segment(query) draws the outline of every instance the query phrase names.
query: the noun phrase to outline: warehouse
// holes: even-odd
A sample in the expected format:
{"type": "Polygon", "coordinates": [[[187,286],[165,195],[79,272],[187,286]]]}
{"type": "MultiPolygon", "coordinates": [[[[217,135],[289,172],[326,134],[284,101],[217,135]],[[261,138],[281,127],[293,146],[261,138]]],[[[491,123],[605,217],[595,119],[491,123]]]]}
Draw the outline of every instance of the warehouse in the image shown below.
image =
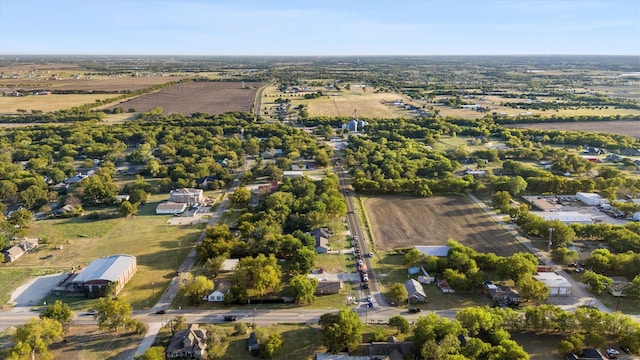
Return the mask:
{"type": "Polygon", "coordinates": [[[585,225],[592,224],[593,220],[591,216],[587,215],[577,212],[569,212],[571,211],[563,212],[546,212],[532,211],[529,213],[540,217],[547,221],[551,221],[556,220],[560,221],[566,224],[581,224],[585,225]]]}
{"type": "Polygon", "coordinates": [[[115,255],[94,260],[79,274],[71,281],[71,286],[77,291],[82,291],[86,297],[99,297],[104,295],[108,285],[115,282],[115,296],[121,291],[125,285],[133,276],[137,269],[137,264],[136,257],[128,255],[115,255]]]}
{"type": "Polygon", "coordinates": [[[537,280],[543,282],[550,290],[549,296],[567,296],[572,294],[572,286],[568,280],[554,272],[542,272],[532,276],[537,280]]]}
{"type": "Polygon", "coordinates": [[[602,198],[599,194],[594,193],[590,193],[578,192],[576,195],[577,199],[586,205],[591,206],[596,206],[609,203],[610,202],[606,199],[602,198]]]}

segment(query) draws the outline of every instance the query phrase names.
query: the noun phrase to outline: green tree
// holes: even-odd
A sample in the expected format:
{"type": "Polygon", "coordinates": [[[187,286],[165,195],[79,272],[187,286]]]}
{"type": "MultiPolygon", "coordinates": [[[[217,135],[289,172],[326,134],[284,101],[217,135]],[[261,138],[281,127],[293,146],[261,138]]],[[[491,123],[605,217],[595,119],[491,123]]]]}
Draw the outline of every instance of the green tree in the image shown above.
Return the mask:
{"type": "Polygon", "coordinates": [[[11,215],[8,220],[9,223],[17,226],[21,228],[29,228],[33,220],[33,213],[26,209],[21,209],[14,211],[11,215]]]}
{"type": "Polygon", "coordinates": [[[86,178],[81,181],[76,185],[75,190],[76,194],[82,199],[83,203],[89,205],[110,204],[115,199],[116,191],[115,186],[109,177],[107,176],[102,177],[97,175],[93,175],[86,178]]]}
{"type": "Polygon", "coordinates": [[[60,300],[56,300],[55,303],[48,305],[46,309],[40,314],[40,318],[50,318],[55,320],[62,324],[66,324],[73,318],[74,314],[71,310],[69,306],[60,300]]]}
{"type": "Polygon", "coordinates": [[[314,278],[310,278],[305,275],[297,275],[290,281],[290,285],[294,293],[294,297],[297,303],[312,303],[315,299],[315,292],[317,288],[318,284],[318,280],[314,278]]]}
{"type": "Polygon", "coordinates": [[[39,359],[53,359],[53,355],[49,351],[48,346],[55,342],[62,340],[63,330],[62,324],[55,320],[50,318],[43,318],[38,320],[34,319],[30,319],[25,325],[17,327],[13,338],[15,345],[6,351],[7,359],[35,359],[37,354],[39,359]]]}
{"type": "Polygon", "coordinates": [[[327,348],[329,352],[337,353],[347,348],[354,348],[361,340],[361,332],[365,326],[360,320],[358,314],[346,308],[340,310],[335,318],[335,322],[326,325],[323,330],[323,336],[322,334],[323,343],[327,348]]]}
{"type": "Polygon", "coordinates": [[[47,191],[36,185],[32,185],[20,193],[20,195],[24,203],[27,208],[33,210],[37,210],[41,207],[45,205],[49,202],[48,195],[47,191]]]}
{"type": "Polygon", "coordinates": [[[592,271],[584,271],[582,278],[582,282],[589,285],[591,291],[597,294],[601,293],[608,287],[613,285],[613,281],[606,276],[598,274],[592,271]]]}
{"type": "Polygon", "coordinates": [[[631,299],[633,299],[637,301],[640,300],[640,275],[636,275],[638,276],[635,276],[626,292],[626,295],[631,299]]]}
{"type": "Polygon", "coordinates": [[[398,315],[391,317],[389,320],[389,325],[397,328],[398,333],[402,333],[405,334],[409,332],[410,328],[410,327],[409,323],[407,319],[399,315],[398,315]]]}
{"type": "Polygon", "coordinates": [[[229,195],[229,199],[231,203],[237,206],[243,207],[247,205],[249,202],[251,198],[251,193],[246,187],[242,186],[241,186],[235,190],[233,194],[229,195]]]}
{"type": "Polygon", "coordinates": [[[423,258],[423,254],[418,250],[414,248],[413,248],[408,251],[405,254],[403,258],[403,264],[406,265],[410,266],[414,266],[420,262],[423,258]]]}
{"type": "Polygon", "coordinates": [[[518,281],[516,285],[520,288],[520,294],[524,299],[531,300],[541,301],[546,299],[550,293],[550,289],[547,287],[540,281],[535,280],[532,276],[527,276],[522,278],[518,281]]]}
{"type": "Polygon", "coordinates": [[[277,353],[281,348],[283,344],[283,341],[280,333],[276,332],[269,334],[267,338],[261,341],[259,349],[259,354],[261,358],[268,359],[272,359],[277,353]]]}
{"type": "Polygon", "coordinates": [[[391,300],[397,304],[401,304],[405,301],[406,301],[408,297],[408,293],[403,283],[393,283],[389,288],[389,293],[388,295],[391,300]]]}
{"type": "Polygon", "coordinates": [[[122,329],[128,328],[131,324],[131,316],[132,310],[130,304],[121,299],[114,299],[111,297],[104,297],[99,299],[95,306],[97,312],[94,316],[98,321],[98,327],[101,329],[108,329],[117,333],[122,329]]]}
{"type": "Polygon", "coordinates": [[[133,203],[133,204],[128,201],[124,200],[120,205],[118,210],[121,216],[126,217],[130,217],[136,214],[138,210],[138,205],[137,203],[133,203]]]}
{"type": "Polygon", "coordinates": [[[573,263],[578,260],[579,253],[575,250],[571,250],[565,247],[561,247],[553,250],[552,253],[552,258],[554,262],[562,264],[569,264],[573,263]]]}
{"type": "Polygon", "coordinates": [[[497,275],[502,279],[511,279],[517,282],[522,278],[534,274],[537,267],[537,260],[533,254],[525,253],[517,253],[511,256],[503,258],[497,265],[497,275]]]}
{"type": "Polygon", "coordinates": [[[188,298],[190,302],[194,304],[198,304],[203,301],[203,297],[210,293],[214,290],[214,285],[213,281],[202,275],[197,275],[190,283],[183,287],[184,296],[188,298]]]}
{"type": "Polygon", "coordinates": [[[528,185],[526,180],[520,176],[516,176],[511,178],[507,181],[507,187],[510,194],[510,195],[514,196],[518,196],[520,194],[526,189],[528,185]]]}
{"type": "Polygon", "coordinates": [[[217,257],[212,257],[207,259],[204,265],[204,267],[208,274],[209,274],[214,277],[217,277],[227,257],[225,256],[215,256],[217,257]]]}
{"type": "Polygon", "coordinates": [[[506,191],[497,191],[492,197],[492,207],[502,210],[500,211],[504,211],[509,208],[510,202],[512,198],[511,197],[510,193],[506,191]]]}
{"type": "Polygon", "coordinates": [[[131,192],[129,201],[134,204],[145,204],[147,200],[149,197],[149,195],[145,190],[141,189],[136,189],[132,192],[131,192]]]}
{"type": "Polygon", "coordinates": [[[236,335],[245,335],[248,333],[248,329],[249,329],[246,323],[240,322],[234,324],[234,331],[236,335]]]}
{"type": "Polygon", "coordinates": [[[165,358],[165,348],[162,346],[153,346],[149,348],[141,355],[134,357],[134,360],[164,360],[165,358]]]}
{"type": "Polygon", "coordinates": [[[295,252],[290,261],[289,268],[289,272],[293,274],[304,274],[308,273],[313,269],[317,255],[316,251],[310,249],[306,247],[302,247],[295,252]]]}

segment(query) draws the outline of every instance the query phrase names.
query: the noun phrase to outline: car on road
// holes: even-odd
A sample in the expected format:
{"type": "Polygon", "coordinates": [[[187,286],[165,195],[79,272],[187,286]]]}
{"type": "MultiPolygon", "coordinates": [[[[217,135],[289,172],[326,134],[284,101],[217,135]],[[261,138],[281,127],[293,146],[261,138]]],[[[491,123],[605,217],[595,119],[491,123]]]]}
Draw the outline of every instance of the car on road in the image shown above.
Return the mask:
{"type": "Polygon", "coordinates": [[[367,296],[367,301],[370,302],[372,301],[372,296],[370,295],[367,296]]]}
{"type": "Polygon", "coordinates": [[[233,315],[225,315],[224,317],[224,321],[230,321],[230,322],[238,320],[237,319],[237,317],[233,315]]]}
{"type": "Polygon", "coordinates": [[[420,313],[421,311],[421,309],[417,308],[410,308],[409,307],[408,312],[413,314],[414,313],[420,313]]]}
{"type": "Polygon", "coordinates": [[[162,309],[155,311],[155,314],[166,314],[166,310],[165,309],[162,309]]]}
{"type": "Polygon", "coordinates": [[[368,307],[371,308],[375,307],[374,306],[372,301],[369,301],[368,303],[368,307]]]}
{"type": "Polygon", "coordinates": [[[367,255],[367,257],[372,258],[373,257],[373,253],[371,252],[370,251],[367,255]]]}
{"type": "Polygon", "coordinates": [[[357,264],[359,265],[357,266],[361,266],[363,263],[363,261],[362,260],[358,260],[357,264]]]}
{"type": "Polygon", "coordinates": [[[367,282],[363,282],[362,285],[361,285],[363,289],[367,289],[369,288],[369,284],[367,282]]]}

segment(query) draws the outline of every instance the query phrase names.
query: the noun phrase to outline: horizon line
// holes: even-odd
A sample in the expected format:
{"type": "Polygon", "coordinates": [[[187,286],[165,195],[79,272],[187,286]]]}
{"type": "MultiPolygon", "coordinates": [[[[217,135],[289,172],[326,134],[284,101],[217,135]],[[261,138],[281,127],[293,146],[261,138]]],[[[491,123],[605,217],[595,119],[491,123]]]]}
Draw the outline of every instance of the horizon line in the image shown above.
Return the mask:
{"type": "Polygon", "coordinates": [[[106,53],[102,54],[66,53],[7,53],[0,54],[0,58],[19,56],[134,56],[138,57],[151,56],[180,57],[190,57],[194,56],[213,57],[418,57],[441,56],[628,56],[632,57],[635,56],[640,58],[640,53],[634,54],[584,54],[562,53],[530,53],[524,54],[520,53],[508,54],[327,54],[310,54],[306,55],[298,54],[277,55],[271,54],[120,54],[116,53],[110,54],[106,53]]]}

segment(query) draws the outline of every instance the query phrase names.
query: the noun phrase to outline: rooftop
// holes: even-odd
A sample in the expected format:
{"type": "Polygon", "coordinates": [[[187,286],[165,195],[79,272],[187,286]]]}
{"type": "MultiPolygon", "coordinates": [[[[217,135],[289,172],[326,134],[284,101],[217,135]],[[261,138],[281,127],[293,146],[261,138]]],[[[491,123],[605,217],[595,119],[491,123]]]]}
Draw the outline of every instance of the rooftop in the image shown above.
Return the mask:
{"type": "Polygon", "coordinates": [[[101,280],[116,281],[121,274],[130,266],[131,262],[135,262],[136,260],[135,256],[125,255],[115,255],[98,259],[97,259],[90,263],[74,280],[74,282],[83,282],[100,279],[101,280]]]}

